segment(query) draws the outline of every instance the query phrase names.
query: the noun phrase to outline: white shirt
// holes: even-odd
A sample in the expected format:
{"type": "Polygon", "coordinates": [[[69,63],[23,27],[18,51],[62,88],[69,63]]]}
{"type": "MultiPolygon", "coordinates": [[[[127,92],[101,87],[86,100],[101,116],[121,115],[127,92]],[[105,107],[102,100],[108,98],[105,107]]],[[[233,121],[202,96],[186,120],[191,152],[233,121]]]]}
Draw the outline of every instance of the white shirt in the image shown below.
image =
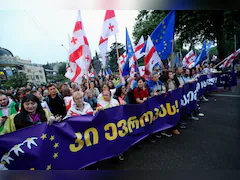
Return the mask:
{"type": "Polygon", "coordinates": [[[81,110],[77,108],[76,104],[73,104],[70,108],[67,113],[67,115],[64,119],[68,117],[83,115],[89,114],[93,113],[93,110],[89,103],[85,102],[83,102],[83,109],[81,110]]]}

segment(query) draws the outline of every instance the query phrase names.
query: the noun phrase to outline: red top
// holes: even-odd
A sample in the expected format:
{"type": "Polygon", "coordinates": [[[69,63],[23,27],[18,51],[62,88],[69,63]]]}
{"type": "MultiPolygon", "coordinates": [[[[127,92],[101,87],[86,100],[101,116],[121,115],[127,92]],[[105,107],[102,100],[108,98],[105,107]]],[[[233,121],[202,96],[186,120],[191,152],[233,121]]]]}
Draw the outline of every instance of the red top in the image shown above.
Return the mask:
{"type": "Polygon", "coordinates": [[[148,98],[149,97],[149,93],[147,89],[143,90],[144,89],[135,88],[134,91],[134,97],[135,99],[140,98],[140,100],[141,100],[146,97],[148,98]]]}

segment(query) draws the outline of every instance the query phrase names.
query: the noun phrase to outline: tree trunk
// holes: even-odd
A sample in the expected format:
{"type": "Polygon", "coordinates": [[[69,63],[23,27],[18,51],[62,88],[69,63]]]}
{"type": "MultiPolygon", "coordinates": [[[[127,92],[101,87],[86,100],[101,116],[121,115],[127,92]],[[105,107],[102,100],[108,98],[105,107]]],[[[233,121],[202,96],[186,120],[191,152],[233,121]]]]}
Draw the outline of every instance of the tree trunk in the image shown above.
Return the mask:
{"type": "Polygon", "coordinates": [[[215,20],[215,27],[217,43],[217,48],[219,55],[219,59],[222,60],[226,57],[226,52],[225,41],[223,25],[224,21],[224,11],[222,10],[218,10],[220,11],[215,11],[215,17],[218,17],[215,20]]]}

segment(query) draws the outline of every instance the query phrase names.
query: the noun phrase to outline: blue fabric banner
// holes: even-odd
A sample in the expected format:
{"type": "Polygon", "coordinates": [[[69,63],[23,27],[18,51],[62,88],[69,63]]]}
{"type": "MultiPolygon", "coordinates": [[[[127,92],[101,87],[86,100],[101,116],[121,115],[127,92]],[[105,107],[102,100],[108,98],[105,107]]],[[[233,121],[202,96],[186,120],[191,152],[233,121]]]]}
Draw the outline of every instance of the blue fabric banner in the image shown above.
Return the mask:
{"type": "MultiPolygon", "coordinates": [[[[12,133],[4,135],[0,137],[0,155],[1,161],[0,166],[0,170],[71,170],[80,169],[101,160],[116,156],[123,152],[142,139],[155,132],[170,128],[177,124],[180,119],[180,108],[181,104],[189,110],[196,102],[199,92],[204,93],[207,87],[216,86],[211,79],[206,76],[202,76],[198,82],[184,85],[184,87],[173,91],[169,93],[151,98],[141,105],[128,105],[120,106],[100,111],[95,117],[86,115],[70,118],[60,123],[56,123],[50,126],[45,123],[16,131],[12,133]]],[[[218,78],[214,77],[215,81],[218,78]]]]}

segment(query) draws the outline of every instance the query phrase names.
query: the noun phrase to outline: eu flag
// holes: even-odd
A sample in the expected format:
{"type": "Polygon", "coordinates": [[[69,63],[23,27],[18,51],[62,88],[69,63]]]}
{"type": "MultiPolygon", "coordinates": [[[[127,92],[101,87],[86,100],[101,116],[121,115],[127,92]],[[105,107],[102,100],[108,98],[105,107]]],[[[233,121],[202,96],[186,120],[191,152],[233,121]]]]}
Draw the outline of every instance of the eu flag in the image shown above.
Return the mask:
{"type": "Polygon", "coordinates": [[[129,74],[130,74],[129,60],[132,58],[133,60],[134,52],[130,38],[128,32],[127,27],[126,29],[126,57],[127,55],[126,60],[126,62],[123,68],[123,70],[122,75],[125,76],[129,74]]]}
{"type": "Polygon", "coordinates": [[[201,63],[206,59],[207,59],[206,43],[206,42],[207,41],[204,41],[201,51],[196,59],[195,59],[194,63],[194,67],[195,67],[199,64],[201,63]]]}
{"type": "MultiPolygon", "coordinates": [[[[175,16],[175,11],[171,11],[160,23],[150,36],[155,47],[157,51],[159,56],[160,56],[161,60],[167,59],[168,57],[168,55],[172,54],[172,50],[173,46],[172,45],[174,37],[175,16]]],[[[143,52],[144,52],[146,47],[146,42],[145,45],[142,51],[143,52]]]]}
{"type": "Polygon", "coordinates": [[[110,70],[110,65],[108,65],[108,70],[107,71],[110,76],[112,73],[111,68],[110,70]]]}

